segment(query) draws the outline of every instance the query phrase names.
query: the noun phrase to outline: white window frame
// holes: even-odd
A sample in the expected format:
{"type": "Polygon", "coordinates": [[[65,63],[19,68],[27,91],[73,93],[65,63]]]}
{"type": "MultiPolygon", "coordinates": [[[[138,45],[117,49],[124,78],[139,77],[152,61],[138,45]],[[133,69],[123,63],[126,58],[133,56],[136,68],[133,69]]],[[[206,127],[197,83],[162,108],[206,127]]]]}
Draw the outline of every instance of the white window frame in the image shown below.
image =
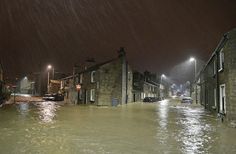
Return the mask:
{"type": "Polygon", "coordinates": [[[220,89],[219,93],[220,91],[220,113],[226,114],[226,85],[225,84],[221,84],[219,88],[220,88],[219,91],[220,89]],[[222,100],[223,101],[224,98],[224,104],[223,104],[222,100]]]}
{"type": "Polygon", "coordinates": [[[92,71],[91,74],[91,83],[94,83],[95,81],[95,75],[96,71],[92,71]]]}
{"type": "Polygon", "coordinates": [[[216,60],[214,60],[213,67],[213,75],[216,75],[216,71],[217,69],[216,64],[216,60]]]}
{"type": "Polygon", "coordinates": [[[95,89],[91,89],[90,92],[90,101],[95,101],[95,89]]]}
{"type": "Polygon", "coordinates": [[[219,71],[218,69],[219,73],[221,71],[223,71],[224,67],[224,55],[223,48],[220,52],[219,57],[219,71]]]}
{"type": "Polygon", "coordinates": [[[144,99],[144,93],[142,91],[141,95],[141,99],[144,99]]]}

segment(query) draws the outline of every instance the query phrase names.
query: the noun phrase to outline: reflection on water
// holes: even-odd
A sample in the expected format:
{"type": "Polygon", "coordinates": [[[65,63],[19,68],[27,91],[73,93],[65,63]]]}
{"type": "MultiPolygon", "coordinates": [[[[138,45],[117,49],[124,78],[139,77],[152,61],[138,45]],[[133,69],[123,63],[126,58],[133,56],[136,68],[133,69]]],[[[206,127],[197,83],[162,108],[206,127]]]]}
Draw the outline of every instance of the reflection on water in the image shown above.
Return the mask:
{"type": "Polygon", "coordinates": [[[160,119],[159,121],[160,125],[160,126],[162,130],[166,130],[167,129],[168,117],[168,101],[164,101],[166,100],[160,102],[159,113],[158,111],[160,119]]]}
{"type": "Polygon", "coordinates": [[[204,145],[210,144],[209,143],[211,138],[210,137],[208,133],[212,132],[212,129],[210,125],[205,123],[207,122],[206,121],[202,119],[204,115],[204,111],[201,109],[196,109],[186,108],[182,110],[182,116],[184,116],[180,119],[178,124],[181,125],[182,128],[178,136],[178,141],[182,143],[182,148],[185,153],[205,153],[207,152],[205,148],[204,150],[204,145]]]}
{"type": "Polygon", "coordinates": [[[44,102],[32,104],[24,103],[17,105],[5,106],[0,109],[0,153],[60,153],[64,154],[69,153],[115,153],[134,154],[151,153],[157,154],[168,153],[180,154],[203,153],[236,153],[236,142],[235,144],[236,133],[235,129],[227,127],[214,117],[206,112],[200,107],[183,106],[173,100],[168,101],[163,101],[156,103],[139,103],[120,106],[116,108],[105,107],[64,105],[56,102],[44,102]]]}
{"type": "Polygon", "coordinates": [[[52,121],[56,119],[54,119],[56,115],[56,111],[59,106],[59,105],[56,104],[56,102],[48,101],[50,102],[44,102],[35,104],[37,107],[39,111],[38,112],[40,120],[45,123],[49,123],[54,122],[52,121]]]}
{"type": "Polygon", "coordinates": [[[60,105],[55,102],[49,101],[47,102],[40,102],[32,104],[28,103],[21,103],[17,105],[18,110],[22,116],[23,117],[27,116],[31,110],[29,109],[36,109],[38,116],[42,123],[51,123],[55,120],[56,114],[56,112],[60,106],[60,105]]]}
{"type": "Polygon", "coordinates": [[[29,111],[29,103],[21,103],[18,105],[18,109],[22,116],[27,116],[29,111]]]}
{"type": "Polygon", "coordinates": [[[159,118],[158,119],[159,124],[157,134],[157,138],[160,142],[162,144],[166,144],[167,142],[168,134],[167,136],[168,132],[167,126],[168,124],[168,113],[169,115],[168,108],[169,108],[168,105],[169,102],[165,100],[162,101],[161,102],[160,100],[159,105],[157,109],[158,111],[157,113],[159,118]]]}

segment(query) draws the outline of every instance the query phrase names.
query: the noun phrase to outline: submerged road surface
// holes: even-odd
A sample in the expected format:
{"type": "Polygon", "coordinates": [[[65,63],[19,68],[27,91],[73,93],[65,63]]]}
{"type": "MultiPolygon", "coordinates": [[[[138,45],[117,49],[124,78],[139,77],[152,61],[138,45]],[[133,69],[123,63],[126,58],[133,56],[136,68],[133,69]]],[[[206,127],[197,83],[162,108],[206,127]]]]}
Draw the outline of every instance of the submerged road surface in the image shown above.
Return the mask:
{"type": "Polygon", "coordinates": [[[121,106],[116,108],[108,107],[82,106],[67,105],[53,102],[47,102],[31,104],[25,103],[18,105],[11,105],[0,108],[0,153],[47,153],[51,154],[56,153],[84,153],[88,154],[107,153],[147,154],[152,153],[156,154],[161,153],[172,154],[184,153],[188,154],[203,153],[211,153],[215,154],[230,153],[236,153],[236,129],[228,127],[213,115],[209,114],[202,107],[194,107],[187,105],[182,105],[178,102],[174,100],[170,100],[151,104],[138,103],[121,106]]]}

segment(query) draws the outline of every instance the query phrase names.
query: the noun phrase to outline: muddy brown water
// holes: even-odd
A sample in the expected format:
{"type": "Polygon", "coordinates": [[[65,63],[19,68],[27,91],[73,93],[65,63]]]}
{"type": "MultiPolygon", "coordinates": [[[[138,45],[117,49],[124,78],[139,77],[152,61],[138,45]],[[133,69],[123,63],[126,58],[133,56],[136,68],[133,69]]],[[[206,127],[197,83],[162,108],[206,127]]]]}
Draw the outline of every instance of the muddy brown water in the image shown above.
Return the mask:
{"type": "Polygon", "coordinates": [[[87,153],[91,154],[104,153],[108,153],[121,154],[119,153],[135,154],[164,153],[169,154],[187,153],[185,154],[206,153],[220,154],[225,153],[236,153],[236,128],[231,128],[224,124],[216,117],[207,112],[201,107],[183,106],[172,100],[150,104],[138,103],[120,106],[115,108],[111,107],[81,106],[64,104],[60,102],[46,102],[29,104],[27,103],[22,103],[18,105],[8,105],[0,108],[0,153],[47,153],[51,154],[56,153],[87,153]]]}

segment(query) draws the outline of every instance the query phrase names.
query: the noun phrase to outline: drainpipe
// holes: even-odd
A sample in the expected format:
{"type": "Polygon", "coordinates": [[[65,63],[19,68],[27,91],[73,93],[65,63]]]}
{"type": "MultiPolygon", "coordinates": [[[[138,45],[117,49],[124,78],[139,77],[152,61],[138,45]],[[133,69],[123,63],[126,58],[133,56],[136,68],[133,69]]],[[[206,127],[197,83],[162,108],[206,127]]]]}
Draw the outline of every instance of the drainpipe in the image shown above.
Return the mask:
{"type": "Polygon", "coordinates": [[[216,59],[216,89],[217,93],[216,91],[217,99],[217,113],[221,112],[220,111],[220,94],[219,89],[220,91],[219,84],[219,71],[218,73],[219,68],[218,63],[219,65],[219,56],[218,52],[215,53],[216,59]]]}
{"type": "Polygon", "coordinates": [[[126,60],[126,105],[128,102],[128,62],[126,60]]]}

